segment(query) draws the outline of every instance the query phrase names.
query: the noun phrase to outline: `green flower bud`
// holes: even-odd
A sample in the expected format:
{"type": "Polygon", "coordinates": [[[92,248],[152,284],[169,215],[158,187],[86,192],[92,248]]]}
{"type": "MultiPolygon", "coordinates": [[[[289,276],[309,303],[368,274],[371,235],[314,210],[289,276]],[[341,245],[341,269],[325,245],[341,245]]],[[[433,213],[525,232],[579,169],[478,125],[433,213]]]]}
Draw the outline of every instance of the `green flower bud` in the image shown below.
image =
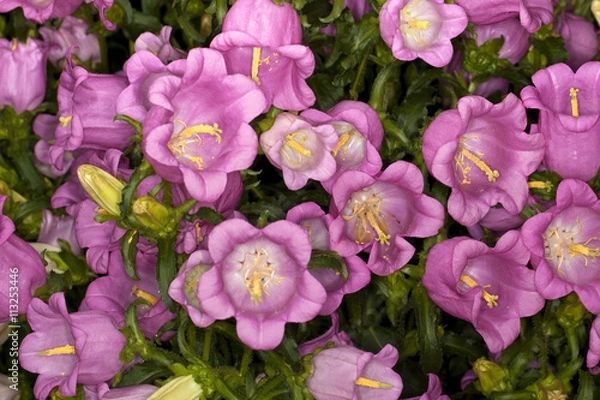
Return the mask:
{"type": "Polygon", "coordinates": [[[479,358],[473,365],[473,369],[479,379],[479,383],[480,389],[485,396],[489,397],[492,392],[503,392],[511,389],[511,385],[509,379],[508,374],[505,368],[491,361],[484,358],[479,358]]]}
{"type": "Polygon", "coordinates": [[[146,227],[156,232],[160,232],[164,230],[172,219],[173,217],[173,210],[169,207],[166,206],[152,196],[142,196],[133,202],[132,209],[133,214],[138,221],[139,222],[146,227]]]}
{"type": "Polygon", "coordinates": [[[147,400],[167,400],[171,399],[186,400],[196,400],[203,397],[204,392],[201,385],[195,381],[192,375],[186,375],[175,378],[155,392],[147,400]]]}
{"type": "Polygon", "coordinates": [[[120,210],[119,205],[122,201],[122,194],[121,192],[125,185],[107,172],[95,166],[87,164],[82,164],[77,171],[78,177],[84,189],[101,208],[109,214],[116,216],[120,216],[120,210]]]}

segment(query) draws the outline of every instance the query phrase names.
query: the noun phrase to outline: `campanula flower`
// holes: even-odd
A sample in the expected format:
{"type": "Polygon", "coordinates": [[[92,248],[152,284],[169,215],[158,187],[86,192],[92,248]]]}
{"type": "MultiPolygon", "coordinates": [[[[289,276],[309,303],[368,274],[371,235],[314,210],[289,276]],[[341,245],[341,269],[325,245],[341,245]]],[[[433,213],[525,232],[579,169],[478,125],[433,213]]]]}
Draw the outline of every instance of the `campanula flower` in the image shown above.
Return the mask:
{"type": "Polygon", "coordinates": [[[402,392],[403,384],[401,377],[392,369],[398,360],[398,353],[397,349],[388,344],[378,354],[363,351],[352,346],[338,346],[326,349],[313,356],[311,376],[306,379],[307,388],[316,400],[331,400],[346,399],[365,400],[369,399],[390,400],[397,400],[402,392]]]}
{"type": "Polygon", "coordinates": [[[176,60],[169,64],[170,69],[185,64],[185,71],[182,77],[171,75],[159,77],[149,89],[149,99],[152,106],[144,121],[142,146],[145,156],[159,175],[170,182],[183,183],[193,198],[202,202],[214,202],[226,189],[228,173],[245,169],[251,165],[257,154],[258,144],[257,135],[248,123],[265,109],[266,101],[263,94],[252,80],[239,74],[228,75],[222,55],[214,50],[200,48],[191,50],[186,60],[176,60]]]}
{"type": "Polygon", "coordinates": [[[435,178],[452,189],[448,202],[448,212],[458,222],[465,226],[473,225],[486,215],[492,206],[501,203],[506,211],[513,215],[519,214],[527,203],[528,192],[527,177],[536,170],[540,164],[544,153],[544,140],[541,134],[528,134],[524,132],[527,122],[525,109],[518,98],[510,93],[501,103],[494,105],[483,97],[475,96],[467,96],[459,99],[457,109],[444,111],[437,116],[424,133],[422,150],[424,159],[428,169],[435,178]]]}
{"type": "Polygon", "coordinates": [[[438,376],[434,374],[427,374],[428,378],[428,387],[426,393],[418,397],[413,397],[405,400],[450,400],[450,397],[446,395],[442,395],[442,388],[440,380],[438,376]]]}
{"type": "Polygon", "coordinates": [[[328,124],[334,127],[338,136],[338,141],[335,147],[331,152],[336,162],[336,171],[332,177],[321,182],[324,188],[329,192],[338,177],[345,171],[356,170],[372,175],[379,173],[383,164],[378,151],[383,139],[383,126],[376,111],[367,104],[359,101],[344,100],[333,107],[325,113],[314,109],[305,110],[300,115],[314,125],[323,124],[328,124]]]}
{"type": "Polygon", "coordinates": [[[208,249],[215,266],[203,273],[199,280],[197,293],[201,307],[208,316],[217,319],[235,318],[237,322],[237,334],[243,343],[255,350],[269,350],[278,346],[283,338],[285,322],[305,322],[311,320],[319,313],[326,298],[325,288],[306,269],[311,256],[311,244],[307,232],[300,226],[288,221],[277,221],[260,230],[241,219],[231,219],[221,223],[214,228],[208,239],[208,249]]]}
{"type": "Polygon", "coordinates": [[[554,8],[552,0],[456,0],[457,4],[464,8],[468,17],[469,22],[476,24],[490,24],[503,21],[509,18],[518,17],[522,25],[528,32],[532,33],[538,31],[542,24],[550,24],[553,20],[553,12],[554,8]]]}
{"type": "Polygon", "coordinates": [[[146,400],[159,389],[156,386],[147,384],[129,386],[120,388],[111,388],[104,382],[97,385],[84,385],[84,394],[86,400],[146,400]]]}
{"type": "Polygon", "coordinates": [[[62,217],[53,215],[49,209],[44,209],[42,212],[42,221],[37,241],[39,243],[43,243],[56,246],[60,246],[58,240],[61,239],[67,242],[74,254],[81,254],[81,249],[76,239],[74,226],[75,220],[72,216],[68,215],[62,217]]]}
{"type": "Polygon", "coordinates": [[[524,57],[530,46],[528,38],[532,35],[524,29],[516,18],[511,18],[492,24],[474,25],[475,40],[477,45],[480,46],[491,39],[503,37],[504,41],[498,53],[498,58],[508,60],[511,64],[516,64],[524,57]]]}
{"type": "Polygon", "coordinates": [[[565,48],[569,54],[569,58],[565,62],[573,71],[577,70],[580,66],[594,58],[598,52],[598,47],[599,41],[595,26],[593,23],[582,17],[565,11],[559,16],[555,29],[565,41],[565,48]]]}
{"type": "Polygon", "coordinates": [[[534,282],[534,271],[527,268],[530,254],[521,239],[518,231],[509,231],[499,239],[494,248],[490,248],[481,242],[467,237],[457,237],[443,241],[432,248],[429,253],[423,279],[423,284],[432,300],[447,313],[470,322],[482,336],[491,352],[498,352],[505,349],[516,339],[520,331],[520,318],[532,316],[542,309],[545,303],[544,298],[537,292],[534,282]]]}
{"type": "Polygon", "coordinates": [[[57,29],[53,29],[43,26],[39,28],[39,32],[48,46],[48,60],[57,67],[59,61],[65,57],[72,46],[71,54],[77,57],[77,59],[84,63],[89,61],[92,67],[100,63],[101,59],[100,48],[98,37],[93,33],[87,33],[90,27],[86,21],[69,15],[62,20],[61,26],[57,29]]]}
{"type": "Polygon", "coordinates": [[[11,41],[6,39],[0,39],[0,107],[11,106],[18,115],[27,110],[31,111],[40,105],[44,98],[46,91],[46,81],[47,77],[46,70],[47,50],[42,41],[28,37],[26,42],[22,43],[15,39],[11,41]]]}
{"type": "Polygon", "coordinates": [[[300,111],[312,106],[315,101],[315,95],[305,81],[312,74],[315,64],[314,56],[311,50],[302,44],[302,29],[299,16],[287,1],[279,5],[270,0],[238,0],[230,9],[224,20],[222,32],[213,39],[210,46],[224,55],[229,73],[240,73],[251,78],[264,93],[268,103],[264,111],[271,105],[282,109],[300,111]]]}
{"type": "Polygon", "coordinates": [[[77,383],[88,385],[98,384],[111,378],[124,367],[119,358],[120,353],[127,341],[125,337],[118,329],[116,323],[110,315],[100,311],[82,311],[68,314],[63,292],[52,294],[47,305],[39,299],[33,299],[28,308],[27,317],[33,332],[24,338],[19,349],[19,363],[28,371],[38,374],[34,389],[36,399],[45,399],[53,388],[58,386],[60,394],[64,396],[75,396],[77,383]]]}
{"type": "Polygon", "coordinates": [[[539,130],[545,137],[545,150],[544,164],[547,169],[557,172],[561,177],[588,180],[595,176],[600,166],[600,112],[600,99],[597,95],[600,83],[600,62],[591,61],[584,64],[574,73],[568,65],[561,63],[552,65],[535,73],[532,77],[534,86],[527,86],[520,92],[525,107],[540,110],[538,124],[539,130]]]}
{"type": "Polygon", "coordinates": [[[18,7],[22,8],[24,16],[28,19],[37,23],[41,24],[45,22],[50,18],[62,18],[70,15],[82,4],[82,0],[45,0],[39,1],[17,0],[0,0],[0,13],[6,13],[18,7]]]}
{"type": "Polygon", "coordinates": [[[270,162],[277,167],[282,169],[284,182],[290,190],[297,190],[305,186],[309,178],[319,181],[324,181],[330,179],[336,171],[336,162],[332,154],[338,142],[338,135],[336,129],[330,124],[319,125],[315,126],[302,117],[289,113],[280,113],[275,119],[273,126],[268,130],[262,133],[260,137],[260,144],[270,162]]]}
{"type": "Polygon", "coordinates": [[[32,299],[35,291],[46,283],[46,271],[41,258],[34,248],[14,234],[15,226],[10,218],[2,214],[2,209],[7,197],[0,194],[0,272],[5,277],[0,280],[0,323],[15,321],[19,314],[25,314],[27,307],[32,299]]]}
{"type": "Polygon", "coordinates": [[[388,0],[382,7],[379,14],[381,36],[385,43],[390,47],[395,58],[408,61],[420,58],[434,67],[442,67],[448,64],[452,58],[453,50],[451,39],[461,34],[465,29],[468,23],[466,14],[460,6],[453,4],[444,4],[444,0],[388,0]]]}
{"type": "Polygon", "coordinates": [[[557,299],[575,291],[586,308],[594,314],[600,313],[600,273],[597,267],[600,263],[600,201],[590,187],[583,181],[567,179],[559,184],[556,197],[556,205],[541,213],[532,217],[525,222],[521,230],[524,243],[531,252],[531,262],[535,270],[535,283],[538,291],[547,299],[557,299]]]}
{"type": "Polygon", "coordinates": [[[185,307],[193,323],[197,326],[203,328],[208,326],[216,320],[208,316],[203,310],[198,301],[198,284],[199,280],[204,273],[213,267],[213,262],[207,250],[198,250],[191,254],[181,268],[178,274],[170,284],[168,293],[174,300],[185,307]]]}
{"type": "MultiPolygon", "coordinates": [[[[329,268],[311,268],[310,272],[323,286],[327,293],[327,298],[319,314],[324,315],[330,315],[339,307],[345,294],[356,292],[366,286],[370,281],[370,272],[365,263],[361,258],[354,254],[343,259],[346,265],[346,271],[336,270],[329,268]]],[[[296,223],[307,230],[310,237],[313,250],[330,250],[330,241],[328,228],[333,218],[325,213],[316,203],[309,202],[297,205],[288,211],[286,220],[296,223]]]]}
{"type": "Polygon", "coordinates": [[[358,171],[348,171],[341,175],[333,186],[331,208],[336,211],[335,218],[330,226],[331,248],[344,257],[356,254],[363,250],[370,252],[367,267],[374,273],[380,275],[388,275],[404,266],[413,256],[415,249],[404,237],[427,237],[435,235],[443,225],[444,215],[443,206],[436,200],[423,194],[423,176],[415,165],[404,161],[397,161],[377,176],[373,177],[358,171]]]}

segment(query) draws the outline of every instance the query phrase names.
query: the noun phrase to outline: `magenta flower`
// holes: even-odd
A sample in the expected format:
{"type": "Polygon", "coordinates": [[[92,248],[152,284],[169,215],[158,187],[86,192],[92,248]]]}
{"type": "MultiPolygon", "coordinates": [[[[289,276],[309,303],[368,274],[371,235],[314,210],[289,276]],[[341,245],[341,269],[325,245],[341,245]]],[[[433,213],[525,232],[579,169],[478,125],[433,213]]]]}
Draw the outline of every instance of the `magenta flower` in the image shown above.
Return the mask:
{"type": "Polygon", "coordinates": [[[72,216],[68,215],[62,217],[54,216],[50,210],[44,209],[42,212],[42,221],[38,237],[37,242],[55,246],[59,246],[58,240],[61,239],[67,242],[74,254],[81,254],[81,249],[76,239],[75,230],[75,220],[72,216]]]}
{"type": "Polygon", "coordinates": [[[478,46],[482,45],[487,41],[491,39],[503,37],[505,41],[498,53],[498,59],[506,59],[513,64],[517,64],[526,54],[530,45],[528,40],[531,35],[522,27],[517,18],[509,18],[496,23],[484,25],[474,25],[474,31],[476,35],[475,40],[478,46]]]}
{"type": "Polygon", "coordinates": [[[49,152],[51,146],[55,141],[55,134],[56,130],[59,125],[59,117],[48,114],[38,114],[34,120],[33,125],[33,132],[41,138],[35,145],[34,150],[36,167],[43,175],[54,178],[64,175],[69,169],[73,160],[73,156],[72,152],[63,152],[62,157],[58,162],[53,163],[49,152]]]}
{"type": "Polygon", "coordinates": [[[225,17],[222,32],[213,39],[210,46],[224,55],[228,71],[232,73],[240,73],[251,78],[257,83],[267,99],[266,109],[272,104],[276,107],[287,110],[303,110],[313,105],[315,101],[315,95],[305,81],[314,71],[314,55],[308,47],[302,45],[302,29],[299,16],[290,4],[285,2],[278,6],[271,0],[237,0],[225,17]]]}
{"type": "Polygon", "coordinates": [[[46,283],[46,271],[41,258],[34,248],[14,234],[15,226],[10,218],[2,214],[2,208],[7,197],[0,194],[0,272],[4,277],[0,282],[0,323],[12,322],[16,324],[18,315],[25,314],[27,307],[32,299],[35,291],[46,283]]]}
{"type": "Polygon", "coordinates": [[[398,353],[397,349],[388,344],[376,355],[363,351],[351,346],[342,346],[325,349],[312,357],[312,374],[306,381],[307,388],[316,400],[331,400],[348,399],[365,400],[369,399],[390,400],[397,400],[402,392],[403,386],[401,377],[392,369],[398,360],[398,353]]]}
{"type": "Polygon", "coordinates": [[[443,206],[436,200],[423,194],[423,176],[415,165],[398,160],[377,176],[373,177],[359,171],[350,171],[342,174],[333,187],[331,208],[335,210],[337,215],[330,226],[331,248],[344,257],[354,255],[363,250],[370,252],[367,267],[374,273],[380,275],[388,275],[404,266],[413,256],[415,249],[404,237],[427,237],[435,235],[443,225],[444,215],[443,206]]]}
{"type": "Polygon", "coordinates": [[[266,101],[262,93],[251,79],[238,75],[228,75],[223,57],[214,50],[197,48],[190,51],[187,60],[177,60],[168,65],[171,69],[185,62],[185,72],[182,77],[166,76],[160,78],[150,87],[149,96],[152,107],[143,124],[144,137],[142,145],[145,155],[158,174],[168,181],[179,183],[183,182],[193,198],[203,202],[214,202],[226,189],[228,173],[248,168],[256,158],[258,145],[257,135],[248,123],[265,109],[266,101]]]}
{"type": "Polygon", "coordinates": [[[213,262],[207,250],[200,250],[191,254],[181,268],[178,274],[170,284],[168,292],[169,296],[177,302],[185,307],[193,323],[200,328],[206,327],[213,323],[215,319],[208,316],[203,310],[198,300],[198,283],[202,275],[211,268],[213,267],[213,262]]]}
{"type": "Polygon", "coordinates": [[[395,58],[408,61],[420,58],[434,67],[442,67],[448,64],[452,58],[453,50],[451,39],[462,33],[465,29],[468,22],[464,10],[459,6],[452,4],[444,4],[444,0],[388,0],[381,9],[379,15],[381,36],[385,43],[390,47],[395,58]]]}
{"type": "Polygon", "coordinates": [[[525,110],[519,99],[510,93],[501,103],[494,105],[484,98],[476,96],[466,96],[459,100],[457,109],[445,111],[438,115],[424,132],[422,149],[424,159],[428,169],[435,178],[452,189],[448,202],[448,212],[458,222],[466,226],[473,225],[486,215],[492,206],[500,203],[508,213],[515,215],[521,212],[527,201],[528,192],[527,177],[538,168],[544,153],[544,140],[540,134],[528,134],[524,132],[527,122],[525,110]]]}
{"type": "Polygon", "coordinates": [[[50,18],[62,18],[72,14],[82,3],[82,0],[44,0],[40,1],[18,0],[0,0],[0,13],[6,13],[18,7],[22,7],[24,16],[28,19],[37,23],[41,24],[45,22],[50,18]]]}
{"type": "Polygon", "coordinates": [[[522,242],[518,231],[510,231],[501,237],[494,248],[487,247],[484,243],[465,237],[456,237],[437,244],[430,250],[423,279],[423,284],[432,300],[447,313],[470,322],[481,335],[492,353],[504,350],[516,339],[520,331],[520,318],[532,316],[542,309],[545,303],[544,299],[536,290],[534,283],[534,272],[527,268],[529,252],[522,242]]]}
{"type": "Polygon", "coordinates": [[[464,8],[468,17],[469,21],[475,24],[490,24],[503,21],[509,18],[519,17],[521,24],[528,32],[532,33],[538,31],[542,24],[551,24],[553,20],[553,0],[456,0],[457,4],[464,8]]]}
{"type": "Polygon", "coordinates": [[[160,295],[156,278],[156,258],[151,255],[145,255],[139,252],[136,261],[136,271],[140,280],[136,281],[129,277],[125,271],[120,252],[116,251],[110,254],[110,264],[107,276],[100,277],[91,282],[87,289],[85,297],[80,306],[80,311],[91,310],[96,310],[104,312],[110,315],[118,326],[123,326],[127,307],[138,298],[148,301],[149,305],[141,305],[136,308],[140,330],[151,340],[155,339],[161,327],[167,322],[175,318],[174,314],[167,309],[160,295]]]}
{"type": "Polygon", "coordinates": [[[534,86],[525,87],[520,93],[526,108],[540,109],[539,130],[544,136],[546,144],[544,163],[547,169],[555,171],[563,177],[588,180],[595,176],[600,166],[600,159],[597,155],[600,150],[600,99],[597,95],[600,81],[600,62],[591,61],[582,65],[575,74],[566,64],[555,64],[536,72],[532,77],[534,86]]]}
{"type": "Polygon", "coordinates": [[[580,66],[594,58],[599,50],[597,49],[599,42],[595,26],[593,23],[582,17],[574,14],[563,11],[559,17],[555,29],[565,41],[565,48],[569,54],[569,58],[564,62],[573,70],[577,70],[580,66]]]}
{"type": "Polygon", "coordinates": [[[119,358],[120,353],[126,342],[126,338],[118,330],[115,322],[108,314],[98,311],[82,311],[68,314],[63,292],[51,296],[47,305],[37,298],[31,301],[27,313],[28,321],[34,332],[24,337],[19,350],[19,360],[24,369],[39,375],[35,383],[34,392],[36,398],[45,399],[54,387],[59,386],[59,393],[64,396],[75,396],[77,383],[88,385],[98,384],[111,378],[124,367],[119,358]]]}
{"type": "Polygon", "coordinates": [[[335,148],[331,152],[336,162],[336,171],[332,177],[325,181],[321,182],[324,188],[329,192],[338,177],[345,171],[356,170],[372,175],[379,173],[383,164],[378,151],[383,139],[383,127],[376,111],[367,104],[362,102],[346,100],[339,103],[325,113],[310,108],[301,113],[301,117],[306,118],[312,125],[328,124],[333,126],[338,136],[338,141],[335,148]]]}
{"type": "Polygon", "coordinates": [[[11,41],[4,39],[0,39],[0,107],[11,106],[18,115],[27,110],[31,111],[40,105],[44,98],[46,91],[46,68],[47,50],[44,46],[42,41],[29,38],[24,44],[15,39],[11,41]]]}
{"type": "Polygon", "coordinates": [[[158,390],[157,386],[147,384],[137,385],[120,388],[111,388],[104,382],[97,385],[85,385],[84,390],[85,400],[147,400],[152,394],[158,390]]]}
{"type": "Polygon", "coordinates": [[[136,53],[145,50],[152,52],[154,54],[165,64],[171,61],[186,58],[186,53],[179,49],[174,48],[170,43],[170,37],[173,28],[170,26],[162,26],[159,36],[157,36],[149,32],[142,33],[135,41],[134,48],[136,53]]]}
{"type": "Polygon", "coordinates": [[[309,178],[319,181],[324,181],[330,179],[336,171],[336,162],[332,153],[338,142],[338,134],[332,124],[314,126],[308,120],[290,113],[280,113],[275,119],[273,126],[268,130],[262,133],[260,137],[260,144],[270,162],[277,167],[282,169],[284,182],[290,190],[297,190],[305,186],[309,178]]]}
{"type": "Polygon", "coordinates": [[[532,217],[525,222],[522,228],[522,235],[524,243],[531,252],[531,262],[535,269],[535,283],[538,291],[547,299],[556,299],[575,291],[586,308],[595,314],[600,313],[600,273],[597,267],[600,263],[600,202],[591,188],[585,183],[578,180],[566,179],[560,183],[557,190],[556,205],[545,212],[532,217]]]}
{"type": "MultiPolygon", "coordinates": [[[[326,268],[312,268],[310,272],[323,286],[327,293],[327,298],[319,314],[324,315],[330,315],[339,307],[345,294],[356,292],[366,286],[370,281],[370,272],[362,258],[352,255],[344,258],[348,275],[345,279],[339,271],[326,268]]],[[[297,205],[288,211],[286,219],[303,227],[308,231],[310,237],[313,250],[330,250],[330,241],[328,227],[333,219],[328,215],[315,203],[309,202],[297,205]]]]}
{"type": "Polygon", "coordinates": [[[298,346],[298,350],[301,357],[314,352],[317,348],[324,347],[331,342],[336,346],[353,346],[353,343],[347,333],[339,330],[339,317],[335,311],[330,315],[332,322],[332,327],[326,331],[323,335],[309,341],[303,343],[298,346]]]}
{"type": "Polygon", "coordinates": [[[409,398],[405,400],[450,400],[450,397],[446,395],[442,395],[442,388],[441,383],[438,376],[430,373],[431,374],[427,374],[428,378],[428,387],[426,393],[418,397],[409,398]]]}
{"type": "Polygon", "coordinates": [[[97,36],[93,33],[88,34],[89,27],[88,23],[84,20],[68,15],[63,20],[59,29],[56,30],[43,26],[39,28],[39,32],[48,46],[48,60],[57,67],[59,61],[65,57],[71,47],[77,46],[71,49],[71,54],[75,56],[82,62],[90,61],[92,67],[101,62],[100,48],[97,36]]]}
{"type": "Polygon", "coordinates": [[[326,298],[325,290],[306,268],[311,256],[311,244],[307,233],[302,227],[287,221],[277,221],[260,230],[241,219],[230,219],[216,226],[208,238],[208,246],[211,257],[215,263],[213,268],[204,272],[200,278],[197,291],[200,304],[205,313],[215,319],[237,318],[237,334],[243,343],[255,350],[269,350],[279,345],[284,335],[285,322],[305,322],[314,318],[319,312],[326,298]]]}
{"type": "Polygon", "coordinates": [[[66,68],[61,75],[58,91],[59,115],[59,123],[55,132],[55,143],[49,147],[49,155],[54,166],[59,170],[63,168],[65,152],[81,149],[88,149],[107,150],[113,148],[123,150],[131,144],[130,140],[135,134],[134,128],[126,122],[113,120],[116,116],[115,101],[120,92],[128,85],[126,77],[118,75],[93,74],[80,67],[74,65],[68,56],[66,68]]]}

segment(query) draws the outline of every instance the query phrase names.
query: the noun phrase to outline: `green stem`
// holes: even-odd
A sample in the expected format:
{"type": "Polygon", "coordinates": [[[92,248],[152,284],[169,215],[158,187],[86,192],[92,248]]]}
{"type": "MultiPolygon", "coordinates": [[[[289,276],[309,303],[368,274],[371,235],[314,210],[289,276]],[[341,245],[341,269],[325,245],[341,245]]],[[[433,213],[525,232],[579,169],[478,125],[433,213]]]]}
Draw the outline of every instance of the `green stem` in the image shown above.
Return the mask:
{"type": "Polygon", "coordinates": [[[220,395],[227,400],[243,400],[236,395],[235,395],[223,381],[217,378],[214,382],[215,384],[215,388],[220,395]]]}
{"type": "Polygon", "coordinates": [[[536,338],[538,343],[539,349],[540,370],[542,377],[546,377],[548,374],[548,350],[543,328],[543,319],[539,313],[533,316],[533,320],[536,338]]]}
{"type": "Polygon", "coordinates": [[[357,73],[349,92],[352,100],[357,100],[358,96],[357,89],[361,78],[365,71],[366,64],[369,57],[373,48],[372,44],[365,53],[362,58],[358,68],[357,73]]]}
{"type": "Polygon", "coordinates": [[[252,357],[252,353],[253,351],[249,347],[245,347],[244,349],[244,353],[242,357],[240,369],[240,376],[245,377],[247,373],[252,357]]]}
{"type": "Polygon", "coordinates": [[[574,327],[570,327],[566,329],[566,334],[571,354],[571,360],[578,358],[579,354],[579,345],[576,333],[574,327]]]}
{"type": "Polygon", "coordinates": [[[204,338],[203,348],[202,359],[204,362],[208,362],[210,354],[211,344],[213,332],[213,329],[209,328],[206,331],[204,338]]]}

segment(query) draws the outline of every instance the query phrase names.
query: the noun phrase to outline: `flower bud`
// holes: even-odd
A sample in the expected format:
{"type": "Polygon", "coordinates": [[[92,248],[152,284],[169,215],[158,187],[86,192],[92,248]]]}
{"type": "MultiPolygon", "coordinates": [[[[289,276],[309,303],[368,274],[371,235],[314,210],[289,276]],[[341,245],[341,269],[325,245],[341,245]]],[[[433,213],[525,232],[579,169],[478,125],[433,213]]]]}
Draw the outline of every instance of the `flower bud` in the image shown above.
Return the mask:
{"type": "Polygon", "coordinates": [[[132,208],[132,212],[136,219],[143,225],[154,231],[163,231],[171,220],[173,216],[172,209],[166,206],[156,199],[150,196],[143,196],[134,201],[132,208]]]}
{"type": "Polygon", "coordinates": [[[192,375],[186,375],[175,378],[150,396],[147,400],[165,400],[170,399],[191,400],[195,400],[203,395],[203,391],[202,386],[195,381],[192,375]]]}
{"type": "Polygon", "coordinates": [[[511,386],[509,381],[507,372],[504,368],[490,360],[483,358],[479,358],[473,365],[473,369],[478,377],[482,392],[485,396],[489,396],[492,392],[497,391],[501,392],[503,391],[510,390],[511,386]]]}
{"type": "Polygon", "coordinates": [[[92,199],[96,203],[110,215],[120,216],[120,210],[119,205],[122,201],[122,194],[121,192],[124,187],[123,183],[105,171],[92,165],[86,164],[82,164],[77,171],[78,177],[83,188],[92,199]]]}

